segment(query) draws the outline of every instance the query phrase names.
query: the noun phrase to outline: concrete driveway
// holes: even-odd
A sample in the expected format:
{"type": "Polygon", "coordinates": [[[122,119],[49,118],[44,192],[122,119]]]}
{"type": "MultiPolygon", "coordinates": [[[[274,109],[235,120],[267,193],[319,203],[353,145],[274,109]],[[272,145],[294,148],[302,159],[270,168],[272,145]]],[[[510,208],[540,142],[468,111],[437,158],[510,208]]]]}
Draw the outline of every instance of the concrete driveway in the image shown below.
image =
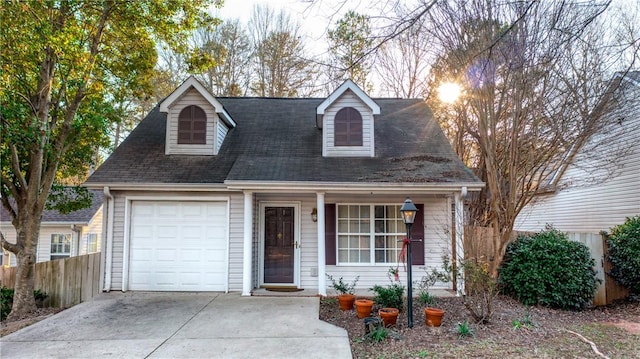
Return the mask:
{"type": "Polygon", "coordinates": [[[243,297],[238,294],[194,293],[105,293],[92,301],[78,305],[40,322],[4,337],[0,339],[0,358],[96,358],[100,357],[119,358],[352,358],[346,331],[318,319],[319,298],[315,297],[243,297]]]}

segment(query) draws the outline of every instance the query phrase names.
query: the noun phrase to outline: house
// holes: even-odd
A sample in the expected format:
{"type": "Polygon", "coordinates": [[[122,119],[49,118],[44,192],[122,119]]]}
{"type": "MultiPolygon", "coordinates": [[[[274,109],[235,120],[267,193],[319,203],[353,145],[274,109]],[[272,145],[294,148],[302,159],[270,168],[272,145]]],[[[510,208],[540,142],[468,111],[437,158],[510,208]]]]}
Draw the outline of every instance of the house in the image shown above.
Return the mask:
{"type": "Polygon", "coordinates": [[[359,289],[387,283],[388,268],[397,266],[406,231],[398,209],[409,196],[420,210],[412,230],[415,275],[425,266],[440,267],[443,253],[462,255],[462,199],[468,191],[477,191],[484,185],[456,156],[423,100],[372,99],[352,82],[347,81],[326,98],[215,98],[192,76],[157,106],[85,183],[87,187],[105,192],[106,220],[103,290],[176,291],[239,291],[249,296],[256,287],[292,287],[326,295],[326,273],[350,280],[360,275],[359,289]]]}
{"type": "Polygon", "coordinates": [[[579,152],[565,172],[556,179],[556,183],[550,191],[539,195],[533,203],[523,209],[516,222],[515,229],[525,231],[539,231],[549,224],[564,232],[590,233],[597,234],[624,222],[626,217],[632,217],[640,214],[640,140],[640,75],[639,71],[629,73],[620,79],[621,85],[615,93],[619,98],[618,105],[610,114],[616,121],[601,133],[596,134],[579,152]],[[595,152],[590,145],[594,141],[603,142],[607,145],[595,152]],[[609,160],[614,155],[615,161],[609,160]]]}
{"type": "MultiPolygon", "coordinates": [[[[103,224],[102,205],[104,196],[101,191],[92,191],[92,202],[90,207],[64,214],[54,210],[47,210],[43,212],[37,249],[36,261],[41,262],[86,254],[100,251],[103,224]]],[[[15,243],[17,234],[9,219],[9,213],[0,205],[0,230],[9,242],[15,243]]],[[[16,265],[15,257],[8,251],[3,250],[2,264],[12,266],[16,265]]]]}

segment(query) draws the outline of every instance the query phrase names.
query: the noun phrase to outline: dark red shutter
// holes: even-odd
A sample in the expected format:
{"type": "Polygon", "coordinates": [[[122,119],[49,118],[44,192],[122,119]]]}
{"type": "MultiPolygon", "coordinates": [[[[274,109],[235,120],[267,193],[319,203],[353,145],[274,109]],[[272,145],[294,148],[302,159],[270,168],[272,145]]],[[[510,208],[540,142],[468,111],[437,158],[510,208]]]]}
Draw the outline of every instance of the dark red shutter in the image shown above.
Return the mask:
{"type": "Polygon", "coordinates": [[[363,146],[363,122],[361,114],[354,108],[350,107],[345,107],[337,112],[334,119],[334,146],[363,146]]]}
{"type": "Polygon", "coordinates": [[[325,255],[326,265],[335,265],[336,263],[336,204],[325,204],[325,255]]]}
{"type": "Polygon", "coordinates": [[[411,232],[412,238],[412,265],[425,265],[424,254],[424,204],[416,204],[417,209],[418,209],[411,232]]]}
{"type": "Polygon", "coordinates": [[[184,108],[180,113],[178,117],[178,144],[206,144],[206,115],[203,109],[195,105],[191,105],[184,108]]]}

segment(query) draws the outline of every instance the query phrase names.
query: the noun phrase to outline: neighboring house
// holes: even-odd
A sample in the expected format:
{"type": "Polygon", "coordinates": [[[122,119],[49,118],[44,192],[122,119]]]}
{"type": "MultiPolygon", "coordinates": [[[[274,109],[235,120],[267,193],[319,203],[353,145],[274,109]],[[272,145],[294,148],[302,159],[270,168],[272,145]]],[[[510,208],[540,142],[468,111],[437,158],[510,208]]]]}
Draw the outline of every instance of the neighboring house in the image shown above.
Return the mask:
{"type": "Polygon", "coordinates": [[[249,296],[255,288],[275,286],[294,287],[326,294],[326,273],[351,281],[359,274],[361,289],[388,282],[388,269],[396,267],[406,231],[398,210],[408,196],[420,208],[413,231],[414,275],[418,280],[424,266],[440,267],[444,253],[450,255],[457,244],[456,255],[462,256],[462,200],[467,191],[477,191],[484,185],[456,156],[423,100],[371,99],[351,81],[347,81],[327,98],[215,98],[192,76],[155,108],[85,183],[90,188],[103,190],[107,197],[103,290],[180,291],[239,291],[249,296]],[[454,218],[457,237],[452,239],[454,218]]]}
{"type": "MultiPolygon", "coordinates": [[[[36,261],[41,262],[69,257],[91,253],[100,251],[103,223],[102,206],[104,195],[101,191],[92,191],[93,197],[91,206],[87,208],[65,214],[59,212],[55,210],[47,210],[43,212],[37,249],[36,261]]],[[[9,242],[16,243],[16,231],[9,219],[9,213],[0,205],[0,230],[9,242]]],[[[2,264],[16,266],[15,257],[8,251],[4,250],[2,264]]]]}
{"type": "Polygon", "coordinates": [[[525,208],[517,218],[515,229],[526,231],[539,231],[549,224],[564,232],[592,233],[596,234],[602,231],[609,231],[611,227],[623,223],[626,217],[631,217],[640,214],[640,72],[631,72],[624,77],[617,93],[620,97],[619,106],[611,115],[616,119],[615,124],[606,129],[606,133],[597,134],[592,140],[597,141],[605,140],[606,146],[595,154],[588,142],[561,177],[556,179],[558,183],[550,192],[539,195],[535,202],[525,208]],[[616,158],[606,158],[613,153],[616,158]]]}

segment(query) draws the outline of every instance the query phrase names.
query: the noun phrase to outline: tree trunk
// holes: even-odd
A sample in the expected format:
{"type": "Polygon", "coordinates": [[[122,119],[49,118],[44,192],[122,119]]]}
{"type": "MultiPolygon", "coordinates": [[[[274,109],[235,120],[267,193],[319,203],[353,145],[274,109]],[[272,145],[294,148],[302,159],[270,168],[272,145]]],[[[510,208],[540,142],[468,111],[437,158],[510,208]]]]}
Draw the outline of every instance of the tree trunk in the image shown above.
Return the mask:
{"type": "Polygon", "coordinates": [[[36,262],[36,252],[39,234],[39,221],[31,218],[17,230],[18,239],[16,243],[24,243],[23,248],[16,253],[17,265],[16,278],[12,309],[7,319],[9,320],[18,319],[36,311],[36,307],[34,293],[34,265],[36,262]]]}

